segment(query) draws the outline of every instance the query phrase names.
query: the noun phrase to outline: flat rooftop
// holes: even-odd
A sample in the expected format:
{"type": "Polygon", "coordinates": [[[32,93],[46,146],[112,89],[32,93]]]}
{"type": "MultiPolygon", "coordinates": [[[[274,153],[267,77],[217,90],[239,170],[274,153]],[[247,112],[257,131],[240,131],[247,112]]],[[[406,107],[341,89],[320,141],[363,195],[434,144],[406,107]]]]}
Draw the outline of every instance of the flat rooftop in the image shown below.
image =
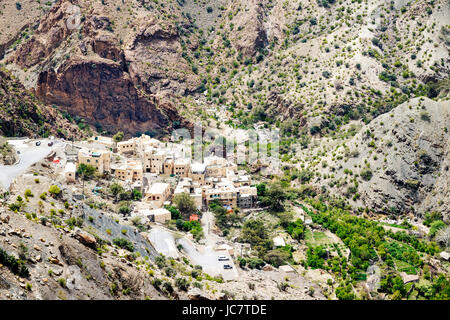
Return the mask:
{"type": "Polygon", "coordinates": [[[183,158],[179,158],[175,160],[174,164],[177,165],[186,165],[190,163],[189,159],[183,158]]]}
{"type": "Polygon", "coordinates": [[[167,183],[159,183],[159,182],[151,185],[147,192],[147,193],[154,194],[159,194],[163,193],[166,189],[170,187],[171,186],[167,183]]]}
{"type": "Polygon", "coordinates": [[[68,172],[74,172],[76,171],[76,167],[75,163],[71,162],[67,162],[65,168],[65,170],[63,171],[68,172]]]}
{"type": "Polygon", "coordinates": [[[206,164],[200,163],[194,163],[193,165],[192,163],[191,169],[192,173],[198,173],[203,174],[205,172],[206,168],[206,164]]]}

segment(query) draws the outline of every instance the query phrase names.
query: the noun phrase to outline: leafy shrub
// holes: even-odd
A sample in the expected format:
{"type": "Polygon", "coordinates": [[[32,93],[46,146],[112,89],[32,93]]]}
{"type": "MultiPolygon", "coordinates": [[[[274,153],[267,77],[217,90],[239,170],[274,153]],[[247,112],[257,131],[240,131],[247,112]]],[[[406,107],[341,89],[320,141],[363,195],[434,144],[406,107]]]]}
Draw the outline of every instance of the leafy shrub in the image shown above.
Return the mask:
{"type": "Polygon", "coordinates": [[[23,261],[19,259],[16,259],[13,255],[9,255],[6,251],[1,248],[0,249],[0,264],[2,264],[7,267],[15,274],[20,276],[21,277],[27,277],[30,275],[29,271],[27,267],[23,261]]]}
{"type": "Polygon", "coordinates": [[[180,277],[175,280],[175,284],[180,290],[187,291],[189,287],[189,281],[185,278],[180,277]]]}
{"type": "Polygon", "coordinates": [[[360,176],[361,176],[363,180],[368,181],[372,178],[373,174],[372,170],[370,168],[366,168],[364,169],[360,172],[360,176]]]}
{"type": "Polygon", "coordinates": [[[125,249],[131,252],[134,252],[134,246],[132,242],[124,238],[115,238],[114,240],[113,238],[113,243],[121,248],[125,249]]]}
{"type": "Polygon", "coordinates": [[[61,191],[61,190],[57,185],[53,185],[49,188],[48,192],[54,197],[56,197],[60,195],[61,191]]]}

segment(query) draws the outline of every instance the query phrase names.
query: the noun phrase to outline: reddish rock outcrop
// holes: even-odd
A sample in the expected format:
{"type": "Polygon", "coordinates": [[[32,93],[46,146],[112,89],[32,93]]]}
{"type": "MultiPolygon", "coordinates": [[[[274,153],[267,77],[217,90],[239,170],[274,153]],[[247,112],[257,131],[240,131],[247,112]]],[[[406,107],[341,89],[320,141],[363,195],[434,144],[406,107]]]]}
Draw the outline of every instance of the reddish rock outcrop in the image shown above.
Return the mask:
{"type": "Polygon", "coordinates": [[[183,70],[190,67],[181,57],[182,50],[177,38],[177,29],[172,25],[162,27],[154,20],[147,21],[134,35],[130,35],[131,43],[126,51],[122,51],[122,43],[111,30],[112,23],[109,18],[90,11],[82,11],[85,15],[80,29],[70,30],[65,23],[70,16],[72,3],[64,1],[54,5],[47,16],[42,21],[30,40],[24,43],[8,60],[23,68],[38,66],[35,91],[37,96],[47,103],[55,104],[62,107],[72,114],[81,116],[92,124],[99,123],[106,129],[114,131],[119,129],[129,134],[150,131],[163,133],[170,130],[173,121],[181,120],[176,109],[169,99],[172,94],[183,94],[197,86],[196,79],[189,78],[183,70]],[[70,37],[72,32],[78,32],[78,37],[70,37]],[[171,65],[171,70],[165,70],[171,65]]]}
{"type": "Polygon", "coordinates": [[[72,113],[103,124],[107,127],[114,128],[127,128],[129,132],[143,130],[159,130],[170,124],[157,107],[158,102],[155,98],[150,99],[141,95],[136,89],[129,76],[123,69],[120,64],[109,60],[92,60],[74,59],[66,62],[57,72],[51,70],[40,73],[38,81],[36,93],[46,101],[64,106],[72,113]]]}

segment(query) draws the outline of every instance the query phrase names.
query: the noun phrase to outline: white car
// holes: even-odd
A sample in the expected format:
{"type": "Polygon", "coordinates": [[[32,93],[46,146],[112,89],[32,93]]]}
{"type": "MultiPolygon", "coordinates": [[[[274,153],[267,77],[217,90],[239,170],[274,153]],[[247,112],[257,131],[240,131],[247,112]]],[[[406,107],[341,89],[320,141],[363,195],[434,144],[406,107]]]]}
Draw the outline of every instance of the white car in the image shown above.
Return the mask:
{"type": "Polygon", "coordinates": [[[224,256],[218,256],[218,261],[227,261],[230,259],[228,257],[224,256]]]}

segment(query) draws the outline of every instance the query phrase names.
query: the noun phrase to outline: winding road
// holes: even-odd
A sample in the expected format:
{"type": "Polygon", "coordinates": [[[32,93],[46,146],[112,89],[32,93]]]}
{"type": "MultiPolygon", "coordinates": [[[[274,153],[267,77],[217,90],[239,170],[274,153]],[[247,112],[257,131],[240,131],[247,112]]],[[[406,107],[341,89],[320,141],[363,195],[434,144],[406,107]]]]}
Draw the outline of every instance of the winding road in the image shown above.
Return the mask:
{"type": "Polygon", "coordinates": [[[35,163],[40,161],[57,148],[62,146],[61,142],[57,140],[53,140],[54,144],[51,148],[47,145],[50,140],[41,140],[41,146],[36,146],[34,140],[27,140],[9,140],[8,143],[14,146],[16,151],[20,152],[19,156],[19,160],[16,164],[12,165],[0,165],[0,185],[8,191],[10,185],[15,178],[26,171],[29,167],[35,163]]]}
{"type": "Polygon", "coordinates": [[[193,264],[202,266],[203,271],[212,276],[222,275],[224,280],[233,280],[238,277],[238,273],[231,258],[227,253],[215,251],[212,243],[212,239],[208,237],[208,235],[205,231],[205,235],[207,239],[207,246],[197,246],[189,239],[185,237],[175,238],[174,234],[170,231],[158,226],[154,226],[150,231],[148,237],[149,240],[157,252],[169,257],[176,258],[183,254],[188,257],[193,264]],[[230,259],[227,261],[219,261],[218,256],[226,256],[230,259]],[[231,269],[224,269],[223,267],[226,263],[234,267],[231,269]],[[181,253],[177,248],[177,245],[182,245],[181,253]]]}

